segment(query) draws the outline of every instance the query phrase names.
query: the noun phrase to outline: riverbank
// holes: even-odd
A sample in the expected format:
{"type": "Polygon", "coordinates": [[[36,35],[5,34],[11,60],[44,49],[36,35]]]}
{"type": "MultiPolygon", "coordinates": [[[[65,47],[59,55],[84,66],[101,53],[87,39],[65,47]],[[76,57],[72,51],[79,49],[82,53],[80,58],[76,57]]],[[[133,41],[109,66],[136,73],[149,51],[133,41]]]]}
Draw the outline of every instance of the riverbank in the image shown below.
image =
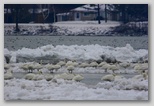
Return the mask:
{"type": "Polygon", "coordinates": [[[28,36],[35,35],[39,35],[46,36],[44,35],[55,36],[74,36],[91,36],[95,35],[96,36],[100,36],[104,35],[109,36],[111,35],[111,31],[113,27],[120,25],[120,22],[110,21],[106,23],[103,20],[100,25],[99,23],[98,25],[97,21],[66,21],[64,22],[58,22],[51,24],[30,24],[32,23],[24,24],[19,24],[20,33],[19,31],[18,34],[15,30],[15,24],[4,24],[4,35],[10,36],[11,35],[30,35],[28,36]]]}

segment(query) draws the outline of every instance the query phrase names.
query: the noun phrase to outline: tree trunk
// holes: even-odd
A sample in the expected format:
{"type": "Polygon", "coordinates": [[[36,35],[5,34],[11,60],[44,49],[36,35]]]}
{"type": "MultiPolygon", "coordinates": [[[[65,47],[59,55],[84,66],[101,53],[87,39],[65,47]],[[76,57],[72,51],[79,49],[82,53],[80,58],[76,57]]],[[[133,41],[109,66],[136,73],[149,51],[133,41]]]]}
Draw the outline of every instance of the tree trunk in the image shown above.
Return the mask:
{"type": "Polygon", "coordinates": [[[32,19],[34,23],[35,21],[35,5],[33,3],[33,14],[32,19]]]}
{"type": "Polygon", "coordinates": [[[105,23],[107,23],[107,12],[106,3],[105,6],[105,23]]]}
{"type": "Polygon", "coordinates": [[[122,21],[125,25],[126,21],[126,5],[124,3],[122,6],[121,4],[122,14],[122,21]]]}
{"type": "Polygon", "coordinates": [[[102,23],[100,21],[100,8],[98,3],[98,24],[102,23]]]}
{"type": "Polygon", "coordinates": [[[8,8],[7,7],[6,16],[6,23],[8,23],[8,14],[9,16],[8,12],[8,8]]]}
{"type": "Polygon", "coordinates": [[[43,4],[45,5],[40,5],[42,4],[39,5],[42,13],[43,21],[43,25],[46,21],[46,20],[48,17],[50,13],[49,3],[48,5],[43,4]],[[45,9],[48,8],[47,12],[49,13],[46,13],[42,10],[45,9]],[[47,7],[46,8],[46,6],[47,6],[47,7]]]}
{"type": "Polygon", "coordinates": [[[54,18],[54,22],[56,22],[56,17],[55,8],[53,4],[52,6],[54,18]]]}
{"type": "Polygon", "coordinates": [[[19,8],[17,4],[16,9],[16,27],[15,31],[18,32],[19,32],[18,22],[18,18],[19,8]]]}

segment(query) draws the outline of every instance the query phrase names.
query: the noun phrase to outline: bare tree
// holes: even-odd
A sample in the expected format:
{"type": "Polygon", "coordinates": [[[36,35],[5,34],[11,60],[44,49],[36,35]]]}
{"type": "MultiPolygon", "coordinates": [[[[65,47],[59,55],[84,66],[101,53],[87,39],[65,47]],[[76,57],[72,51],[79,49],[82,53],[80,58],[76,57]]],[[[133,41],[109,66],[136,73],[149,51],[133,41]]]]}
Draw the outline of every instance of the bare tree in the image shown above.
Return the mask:
{"type": "Polygon", "coordinates": [[[35,22],[35,4],[32,5],[33,10],[33,14],[32,19],[33,17],[33,22],[35,22]]]}
{"type": "Polygon", "coordinates": [[[8,8],[6,8],[6,21],[8,24],[8,8]]]}
{"type": "Polygon", "coordinates": [[[18,32],[20,31],[18,25],[19,21],[18,23],[19,19],[19,16],[18,18],[19,14],[19,11],[20,7],[18,6],[21,6],[17,4],[15,5],[16,7],[15,6],[16,14],[16,24],[15,31],[18,32]]]}
{"type": "Polygon", "coordinates": [[[54,17],[54,22],[56,22],[56,15],[55,8],[54,4],[52,4],[52,8],[54,17]]]}
{"type": "Polygon", "coordinates": [[[105,22],[107,22],[107,4],[105,4],[105,22]]]}
{"type": "Polygon", "coordinates": [[[50,5],[48,4],[39,4],[39,9],[40,7],[43,18],[43,24],[45,21],[48,17],[50,13],[50,5]]]}
{"type": "Polygon", "coordinates": [[[100,21],[100,7],[98,3],[98,24],[102,23],[100,21]]]}

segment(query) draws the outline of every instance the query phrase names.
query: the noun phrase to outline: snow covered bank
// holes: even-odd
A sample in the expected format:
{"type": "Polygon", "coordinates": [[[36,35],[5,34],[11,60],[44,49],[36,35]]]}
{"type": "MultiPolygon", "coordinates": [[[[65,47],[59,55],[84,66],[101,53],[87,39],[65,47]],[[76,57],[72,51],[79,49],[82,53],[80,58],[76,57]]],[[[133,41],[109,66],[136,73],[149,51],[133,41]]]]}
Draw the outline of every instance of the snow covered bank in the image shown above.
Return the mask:
{"type": "MultiPolygon", "coordinates": [[[[71,35],[76,36],[80,35],[84,36],[89,35],[107,35],[111,34],[108,32],[112,29],[110,28],[113,27],[120,25],[120,22],[110,21],[106,23],[103,20],[99,25],[97,21],[66,21],[64,22],[59,22],[52,24],[19,24],[19,26],[20,30],[19,35],[71,35]]],[[[13,35],[15,34],[14,30],[15,26],[15,24],[5,24],[4,27],[4,34],[7,35],[13,35]]]]}
{"type": "Polygon", "coordinates": [[[36,48],[36,49],[23,48],[16,51],[9,51],[6,47],[4,50],[4,56],[10,56],[11,58],[11,62],[27,62],[28,59],[29,60],[33,61],[36,59],[42,59],[50,60],[49,62],[56,60],[67,59],[80,61],[93,60],[99,60],[106,61],[110,60],[111,62],[117,60],[115,61],[128,62],[148,61],[148,50],[142,49],[138,50],[134,50],[133,47],[132,48],[130,44],[128,44],[124,47],[116,47],[116,48],[109,46],[101,46],[97,44],[95,45],[80,45],[82,46],[74,45],[69,46],[61,45],[54,46],[52,45],[48,45],[36,48]],[[22,60],[26,60],[26,61],[22,61],[22,60]]]}
{"type": "Polygon", "coordinates": [[[142,22],[129,22],[125,24],[122,24],[113,28],[113,34],[114,32],[118,35],[123,35],[127,36],[125,35],[130,36],[147,36],[148,34],[148,21],[144,21],[142,22]]]}
{"type": "Polygon", "coordinates": [[[138,81],[134,82],[129,80],[113,82],[103,82],[99,83],[94,87],[90,87],[84,84],[79,82],[69,81],[65,81],[61,79],[57,80],[57,83],[50,81],[43,80],[37,81],[32,81],[21,79],[13,79],[11,80],[5,80],[4,83],[4,99],[7,100],[148,100],[148,84],[146,80],[144,81],[138,81]],[[125,90],[124,88],[128,87],[129,85],[130,90],[125,90]],[[135,88],[144,88],[139,90],[135,88]],[[121,83],[119,84],[117,86],[117,83],[121,83]]]}

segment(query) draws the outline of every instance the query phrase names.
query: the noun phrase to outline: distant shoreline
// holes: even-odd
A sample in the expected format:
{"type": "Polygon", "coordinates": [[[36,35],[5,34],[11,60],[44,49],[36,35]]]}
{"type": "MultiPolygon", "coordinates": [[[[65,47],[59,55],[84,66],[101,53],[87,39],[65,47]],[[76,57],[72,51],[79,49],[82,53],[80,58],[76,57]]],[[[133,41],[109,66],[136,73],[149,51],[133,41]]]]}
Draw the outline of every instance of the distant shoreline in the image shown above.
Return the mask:
{"type": "Polygon", "coordinates": [[[107,23],[103,22],[100,23],[102,24],[97,24],[97,22],[95,21],[67,21],[63,22],[58,22],[51,24],[50,23],[46,24],[26,23],[28,24],[19,23],[19,27],[20,31],[18,32],[15,31],[15,23],[9,24],[4,24],[4,36],[38,36],[36,35],[43,36],[101,36],[99,37],[104,36],[146,36],[148,35],[147,30],[148,32],[148,22],[130,22],[126,24],[121,24],[120,22],[112,21],[108,21],[107,23]]]}

